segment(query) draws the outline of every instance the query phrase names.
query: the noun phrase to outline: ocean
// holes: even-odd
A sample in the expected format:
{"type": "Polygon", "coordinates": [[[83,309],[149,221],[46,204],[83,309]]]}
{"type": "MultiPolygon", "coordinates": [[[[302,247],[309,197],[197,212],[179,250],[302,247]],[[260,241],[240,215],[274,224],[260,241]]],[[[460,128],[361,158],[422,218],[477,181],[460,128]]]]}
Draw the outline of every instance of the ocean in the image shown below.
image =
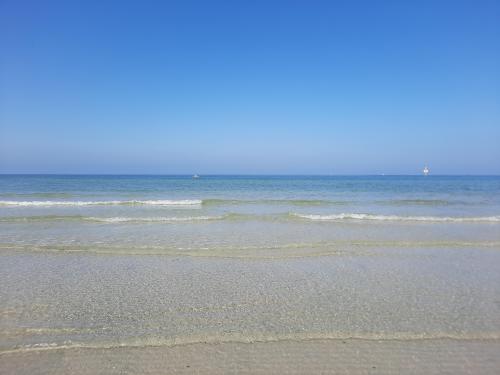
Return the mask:
{"type": "Polygon", "coordinates": [[[438,339],[473,340],[500,339],[500,176],[199,176],[193,176],[1,175],[0,186],[0,354],[76,347],[93,348],[175,345],[188,343],[261,342],[285,340],[337,339],[400,340],[438,339]]]}

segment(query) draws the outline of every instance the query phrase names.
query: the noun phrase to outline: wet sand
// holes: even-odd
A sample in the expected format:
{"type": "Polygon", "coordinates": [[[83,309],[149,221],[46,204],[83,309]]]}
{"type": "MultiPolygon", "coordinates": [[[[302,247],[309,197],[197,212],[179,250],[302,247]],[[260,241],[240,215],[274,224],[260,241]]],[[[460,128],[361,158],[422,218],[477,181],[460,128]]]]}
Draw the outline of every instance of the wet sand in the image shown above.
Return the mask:
{"type": "Polygon", "coordinates": [[[498,374],[500,367],[500,340],[354,340],[317,340],[299,341],[287,340],[276,342],[258,343],[233,343],[180,345],[172,347],[134,347],[99,349],[81,348],[46,350],[18,353],[8,353],[0,355],[0,373],[6,374],[180,374],[330,374],[498,374]]]}

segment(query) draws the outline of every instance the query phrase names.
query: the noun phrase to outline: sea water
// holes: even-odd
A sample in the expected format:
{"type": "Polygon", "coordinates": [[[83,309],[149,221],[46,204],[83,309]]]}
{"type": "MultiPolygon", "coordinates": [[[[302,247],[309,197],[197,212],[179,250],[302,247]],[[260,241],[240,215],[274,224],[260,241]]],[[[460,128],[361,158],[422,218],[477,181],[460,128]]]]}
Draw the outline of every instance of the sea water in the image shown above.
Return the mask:
{"type": "Polygon", "coordinates": [[[133,345],[173,345],[177,343],[327,338],[410,339],[429,338],[500,339],[500,177],[488,176],[200,176],[110,176],[2,175],[0,181],[0,351],[33,350],[73,346],[98,347],[133,345]]]}

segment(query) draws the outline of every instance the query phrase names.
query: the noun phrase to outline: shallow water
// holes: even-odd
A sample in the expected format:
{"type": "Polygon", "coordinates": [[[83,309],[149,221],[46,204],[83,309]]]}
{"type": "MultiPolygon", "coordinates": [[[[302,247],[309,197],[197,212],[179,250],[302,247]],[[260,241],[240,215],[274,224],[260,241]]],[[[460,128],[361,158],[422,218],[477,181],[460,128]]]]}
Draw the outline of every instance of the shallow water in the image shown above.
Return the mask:
{"type": "Polygon", "coordinates": [[[500,339],[500,177],[381,176],[363,177],[208,177],[108,176],[0,176],[0,307],[0,350],[4,352],[78,346],[91,347],[161,345],[198,342],[301,340],[314,338],[419,339],[427,338],[500,339]]]}

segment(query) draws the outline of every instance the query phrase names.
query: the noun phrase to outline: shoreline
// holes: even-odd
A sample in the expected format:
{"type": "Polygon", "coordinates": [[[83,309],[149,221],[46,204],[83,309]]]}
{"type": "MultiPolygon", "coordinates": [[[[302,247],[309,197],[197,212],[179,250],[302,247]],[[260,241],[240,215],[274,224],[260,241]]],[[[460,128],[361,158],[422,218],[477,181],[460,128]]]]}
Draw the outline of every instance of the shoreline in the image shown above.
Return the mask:
{"type": "Polygon", "coordinates": [[[51,343],[42,343],[17,347],[16,348],[0,350],[0,360],[3,356],[54,351],[75,350],[102,350],[159,348],[172,349],[196,345],[241,345],[290,343],[339,342],[345,343],[346,341],[355,342],[398,342],[402,343],[411,342],[435,342],[442,341],[465,342],[500,342],[500,333],[492,333],[488,335],[463,335],[446,334],[432,335],[415,333],[403,335],[399,333],[389,334],[355,334],[335,335],[326,333],[324,334],[294,334],[281,336],[265,335],[251,335],[231,334],[207,337],[189,337],[185,338],[179,337],[170,338],[154,337],[131,337],[125,341],[109,342],[104,341],[95,343],[85,342],[71,342],[59,344],[55,342],[51,343]]]}
{"type": "Polygon", "coordinates": [[[0,356],[0,372],[22,374],[102,374],[141,373],[148,374],[171,373],[189,374],[193,373],[214,374],[228,373],[259,374],[285,373],[290,374],[318,373],[327,374],[339,373],[362,374],[395,374],[403,372],[409,374],[435,374],[439,373],[468,374],[495,374],[500,366],[500,340],[466,340],[444,339],[410,340],[391,340],[341,339],[333,340],[317,339],[319,340],[297,341],[289,340],[272,342],[238,343],[197,343],[174,346],[120,347],[104,349],[82,348],[61,348],[45,351],[17,353],[5,353],[0,356]]]}

